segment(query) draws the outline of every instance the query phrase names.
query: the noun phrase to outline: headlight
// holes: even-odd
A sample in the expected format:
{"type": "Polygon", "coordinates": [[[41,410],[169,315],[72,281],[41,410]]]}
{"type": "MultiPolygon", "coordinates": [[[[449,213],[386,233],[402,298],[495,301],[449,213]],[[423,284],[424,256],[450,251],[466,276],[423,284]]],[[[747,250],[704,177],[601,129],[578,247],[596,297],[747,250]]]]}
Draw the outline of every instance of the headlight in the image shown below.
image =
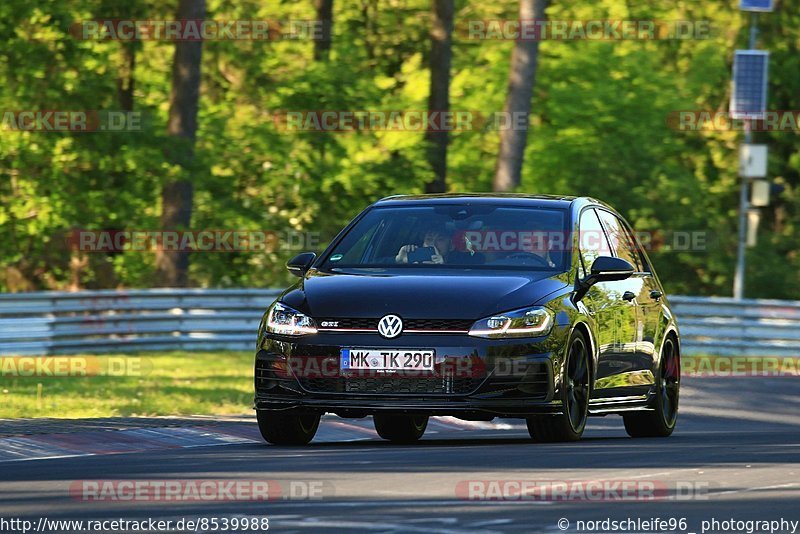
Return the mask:
{"type": "Polygon", "coordinates": [[[552,327],[553,321],[553,314],[546,309],[537,307],[513,311],[495,315],[475,322],[469,332],[470,336],[489,338],[535,337],[546,335],[552,327]]]}
{"type": "Polygon", "coordinates": [[[266,332],[282,335],[293,336],[297,336],[317,333],[317,329],[316,324],[312,318],[281,303],[277,302],[270,307],[267,313],[266,332]]]}

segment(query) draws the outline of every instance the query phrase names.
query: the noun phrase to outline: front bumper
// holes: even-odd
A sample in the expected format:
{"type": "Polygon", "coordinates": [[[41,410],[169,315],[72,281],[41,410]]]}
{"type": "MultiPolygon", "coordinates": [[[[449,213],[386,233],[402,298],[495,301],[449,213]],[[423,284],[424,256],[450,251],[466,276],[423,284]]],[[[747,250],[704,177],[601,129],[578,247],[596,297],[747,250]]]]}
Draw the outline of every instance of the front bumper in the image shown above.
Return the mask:
{"type": "Polygon", "coordinates": [[[374,334],[321,333],[299,339],[264,336],[255,360],[255,408],[259,410],[286,410],[293,409],[358,417],[379,413],[395,413],[429,415],[451,415],[481,419],[494,416],[523,417],[528,415],[561,413],[562,408],[559,395],[561,368],[568,328],[556,325],[548,336],[540,338],[492,340],[460,335],[423,334],[405,335],[391,341],[374,334]],[[435,370],[430,373],[395,373],[387,374],[342,372],[338,369],[341,348],[369,348],[434,349],[436,354],[435,370]]]}

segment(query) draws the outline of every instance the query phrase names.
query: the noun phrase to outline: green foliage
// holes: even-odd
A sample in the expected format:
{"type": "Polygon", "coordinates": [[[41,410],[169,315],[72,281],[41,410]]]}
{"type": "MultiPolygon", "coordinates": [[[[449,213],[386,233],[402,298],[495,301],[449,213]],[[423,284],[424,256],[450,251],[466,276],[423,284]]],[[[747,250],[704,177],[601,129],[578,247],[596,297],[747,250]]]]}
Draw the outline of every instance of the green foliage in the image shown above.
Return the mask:
{"type": "MultiPolygon", "coordinates": [[[[710,244],[704,251],[659,246],[650,254],[671,293],[730,294],[735,254],[738,197],[737,150],[742,135],[734,132],[679,132],[668,127],[666,118],[672,111],[726,109],[733,50],[745,44],[747,19],[732,2],[676,4],[647,0],[633,4],[619,0],[575,3],[554,0],[547,14],[552,19],[581,20],[606,19],[711,20],[714,30],[712,39],[667,41],[543,42],[533,115],[521,191],[596,196],[619,208],[638,230],[657,233],[669,246],[677,235],[706,232],[710,244]]],[[[274,115],[285,110],[424,110],[428,102],[429,0],[335,1],[333,47],[329,61],[314,62],[311,41],[206,41],[203,50],[203,78],[195,173],[194,228],[313,232],[321,236],[317,251],[354,215],[374,200],[395,193],[420,192],[432,175],[425,159],[424,132],[299,132],[284,129],[274,115]]],[[[136,56],[134,107],[145,119],[140,133],[52,133],[0,131],[0,289],[8,291],[75,287],[148,287],[152,282],[154,253],[78,254],[67,247],[66,237],[72,229],[158,229],[160,186],[180,173],[164,156],[172,148],[166,130],[173,45],[147,40],[134,45],[136,56]]],[[[124,43],[76,40],[68,31],[73,22],[95,18],[172,18],[175,5],[143,0],[120,3],[109,0],[11,0],[0,5],[0,71],[5,82],[0,89],[0,110],[57,109],[120,109],[117,84],[124,71],[124,43]]],[[[770,173],[787,188],[764,213],[759,247],[749,252],[748,297],[799,298],[800,157],[796,133],[757,134],[771,149],[770,173]]],[[[451,108],[489,115],[503,109],[512,41],[470,40],[457,31],[453,48],[451,108]]],[[[797,109],[800,92],[800,7],[784,1],[776,13],[762,16],[762,46],[772,51],[770,98],[772,109],[797,109]]],[[[290,280],[282,264],[299,250],[284,247],[266,254],[230,253],[192,254],[190,276],[197,286],[277,286],[290,280]]],[[[489,190],[499,141],[495,129],[451,133],[448,185],[453,192],[489,190]]],[[[209,17],[218,20],[252,19],[313,20],[313,2],[208,0],[209,17]]],[[[456,27],[470,20],[514,19],[518,5],[514,0],[486,3],[457,1],[456,27]]]]}

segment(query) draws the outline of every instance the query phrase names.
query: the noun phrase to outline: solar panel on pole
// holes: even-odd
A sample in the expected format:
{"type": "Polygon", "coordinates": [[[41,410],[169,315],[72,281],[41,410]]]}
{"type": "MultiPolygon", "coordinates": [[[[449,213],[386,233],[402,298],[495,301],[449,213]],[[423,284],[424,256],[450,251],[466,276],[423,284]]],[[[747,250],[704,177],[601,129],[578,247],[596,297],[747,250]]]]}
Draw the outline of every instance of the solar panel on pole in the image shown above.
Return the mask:
{"type": "Polygon", "coordinates": [[[772,12],[774,9],[774,0],[740,0],[740,10],[746,11],[763,12],[772,12]]]}
{"type": "Polygon", "coordinates": [[[769,57],[769,52],[758,50],[737,50],[734,57],[732,91],[730,105],[731,119],[764,119],[767,105],[767,92],[769,57]]]}

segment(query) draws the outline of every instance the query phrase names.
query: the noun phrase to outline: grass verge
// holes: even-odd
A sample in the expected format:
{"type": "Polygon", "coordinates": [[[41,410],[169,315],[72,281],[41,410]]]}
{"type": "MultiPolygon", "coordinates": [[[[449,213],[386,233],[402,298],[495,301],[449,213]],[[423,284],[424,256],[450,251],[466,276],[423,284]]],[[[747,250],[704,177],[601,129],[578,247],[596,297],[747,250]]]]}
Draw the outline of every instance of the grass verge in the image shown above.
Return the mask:
{"type": "Polygon", "coordinates": [[[253,354],[249,352],[213,352],[203,353],[178,351],[144,353],[125,355],[37,357],[0,358],[0,418],[45,417],[68,418],[131,416],[218,414],[238,414],[251,413],[253,394],[253,354]]]}

